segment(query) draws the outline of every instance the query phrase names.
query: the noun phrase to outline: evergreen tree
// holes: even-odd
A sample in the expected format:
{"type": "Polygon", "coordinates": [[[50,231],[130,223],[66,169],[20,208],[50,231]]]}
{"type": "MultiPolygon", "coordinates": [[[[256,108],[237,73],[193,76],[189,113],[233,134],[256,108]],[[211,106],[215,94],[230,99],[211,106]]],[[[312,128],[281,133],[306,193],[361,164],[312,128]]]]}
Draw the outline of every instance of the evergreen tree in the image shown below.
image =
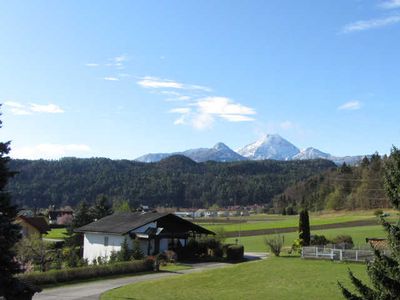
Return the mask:
{"type": "MultiPolygon", "coordinates": [[[[372,283],[372,287],[370,287],[354,276],[353,272],[349,272],[349,276],[359,295],[352,293],[340,283],[339,284],[343,294],[346,299],[357,300],[367,299],[368,300],[391,300],[400,299],[400,220],[395,224],[391,224],[382,218],[382,223],[388,235],[388,242],[390,250],[390,255],[387,255],[376,249],[374,260],[367,264],[367,272],[372,283]]],[[[385,164],[384,172],[385,184],[385,190],[394,207],[399,211],[400,201],[400,152],[397,148],[393,147],[391,151],[391,155],[385,164]]]]}
{"type": "MultiPolygon", "coordinates": [[[[14,259],[15,256],[14,246],[20,238],[20,227],[13,223],[17,215],[17,207],[11,204],[11,198],[9,193],[7,192],[6,187],[8,180],[15,174],[9,170],[8,165],[10,158],[7,156],[10,150],[9,142],[4,143],[0,141],[0,296],[4,296],[8,299],[11,299],[10,294],[15,293],[15,286],[17,283],[13,276],[15,274],[19,271],[18,263],[14,259]]],[[[2,123],[0,119],[0,129],[2,123]]]]}
{"type": "Polygon", "coordinates": [[[310,232],[309,215],[307,210],[305,209],[301,211],[299,217],[299,238],[301,242],[302,246],[309,246],[310,244],[310,232]]]}
{"type": "Polygon", "coordinates": [[[112,207],[111,206],[106,196],[102,195],[97,198],[97,199],[94,206],[90,209],[91,218],[94,220],[98,220],[113,213],[112,207]]]}

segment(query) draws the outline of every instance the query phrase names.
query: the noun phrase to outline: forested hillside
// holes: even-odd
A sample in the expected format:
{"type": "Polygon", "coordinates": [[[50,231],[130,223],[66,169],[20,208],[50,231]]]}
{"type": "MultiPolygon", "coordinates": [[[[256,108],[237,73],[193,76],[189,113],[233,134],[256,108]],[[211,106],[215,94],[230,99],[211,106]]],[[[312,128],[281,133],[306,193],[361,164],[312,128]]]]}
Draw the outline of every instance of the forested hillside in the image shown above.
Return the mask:
{"type": "Polygon", "coordinates": [[[125,160],[114,160],[102,158],[81,159],[73,158],[65,158],[53,161],[39,160],[12,160],[10,166],[12,170],[19,172],[11,181],[8,187],[16,203],[30,207],[46,207],[51,204],[58,206],[70,205],[74,206],[82,200],[92,203],[100,195],[104,195],[112,201],[129,201],[134,208],[140,204],[186,207],[205,207],[215,203],[221,206],[238,204],[271,203],[273,196],[283,192],[285,188],[298,181],[335,167],[334,163],[326,160],[292,161],[287,162],[270,160],[260,161],[248,161],[224,163],[213,162],[197,163],[183,156],[174,156],[156,163],[143,163],[125,160]]]}
{"type": "Polygon", "coordinates": [[[383,171],[384,162],[387,158],[382,158],[377,154],[373,154],[370,159],[365,157],[359,166],[350,166],[344,165],[336,169],[332,169],[297,183],[289,187],[281,194],[274,197],[273,202],[274,212],[292,212],[304,207],[316,211],[326,209],[368,209],[389,207],[389,201],[386,196],[384,190],[383,171]]]}

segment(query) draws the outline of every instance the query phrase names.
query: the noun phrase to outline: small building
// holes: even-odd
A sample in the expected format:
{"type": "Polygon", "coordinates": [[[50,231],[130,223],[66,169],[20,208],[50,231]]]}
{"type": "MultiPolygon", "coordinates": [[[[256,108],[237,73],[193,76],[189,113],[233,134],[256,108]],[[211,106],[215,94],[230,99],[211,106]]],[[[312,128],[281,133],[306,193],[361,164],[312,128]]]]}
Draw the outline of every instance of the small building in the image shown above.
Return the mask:
{"type": "Polygon", "coordinates": [[[384,238],[366,238],[366,242],[369,243],[372,248],[378,250],[388,250],[389,248],[388,240],[384,238]]]}
{"type": "Polygon", "coordinates": [[[117,213],[106,217],[77,229],[76,232],[84,233],[83,258],[91,262],[99,257],[108,259],[111,253],[120,251],[122,244],[126,238],[129,248],[133,248],[133,241],[138,240],[141,251],[146,255],[153,255],[168,250],[173,250],[177,248],[186,246],[187,240],[191,237],[195,238],[200,235],[214,235],[214,233],[196,224],[170,213],[158,213],[154,212],[144,213],[137,212],[133,213],[117,213]]]}
{"type": "Polygon", "coordinates": [[[73,216],[73,212],[72,208],[68,207],[63,208],[57,210],[53,208],[55,207],[51,207],[48,211],[48,215],[49,223],[52,224],[58,224],[58,221],[66,216],[70,216],[71,217],[73,216]]]}
{"type": "Polygon", "coordinates": [[[15,223],[20,225],[22,229],[21,228],[21,233],[23,237],[27,237],[33,235],[37,235],[41,236],[42,234],[46,234],[50,229],[49,225],[44,217],[28,217],[21,215],[20,215],[16,218],[15,223]]]}

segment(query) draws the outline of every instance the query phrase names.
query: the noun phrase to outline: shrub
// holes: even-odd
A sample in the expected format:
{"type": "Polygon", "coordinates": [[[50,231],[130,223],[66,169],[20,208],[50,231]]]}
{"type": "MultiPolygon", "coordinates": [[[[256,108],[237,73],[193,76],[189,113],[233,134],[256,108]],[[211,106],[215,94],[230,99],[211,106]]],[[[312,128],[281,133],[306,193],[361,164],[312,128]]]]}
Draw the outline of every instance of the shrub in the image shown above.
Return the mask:
{"type": "Polygon", "coordinates": [[[242,260],[244,256],[244,246],[242,245],[227,245],[226,250],[226,256],[227,260],[235,261],[240,260],[242,260]]]}
{"type": "Polygon", "coordinates": [[[383,212],[384,213],[382,209],[378,209],[374,211],[374,215],[377,217],[381,216],[382,214],[383,216],[383,212]]]}
{"type": "Polygon", "coordinates": [[[61,282],[76,281],[92,278],[105,276],[127,274],[142,272],[152,270],[154,261],[150,260],[139,260],[141,261],[119,262],[114,264],[90,266],[74,268],[70,268],[61,270],[53,270],[46,272],[37,272],[18,275],[19,278],[23,280],[39,286],[61,283],[61,282]]]}
{"type": "Polygon", "coordinates": [[[219,241],[220,243],[224,243],[227,237],[226,232],[224,228],[225,227],[219,227],[214,230],[216,234],[215,236],[215,240],[219,241]]]}
{"type": "Polygon", "coordinates": [[[284,237],[278,234],[270,238],[265,238],[264,240],[265,244],[269,247],[271,251],[275,256],[279,256],[284,243],[284,237]]]}
{"type": "Polygon", "coordinates": [[[310,244],[314,246],[325,245],[327,245],[330,241],[323,235],[314,235],[311,237],[311,241],[310,244]]]}
{"type": "Polygon", "coordinates": [[[298,239],[295,239],[292,245],[290,250],[287,252],[290,254],[295,253],[299,253],[301,252],[302,242],[300,238],[296,238],[298,239]]]}
{"type": "Polygon", "coordinates": [[[333,244],[343,246],[341,247],[346,248],[348,249],[353,248],[354,244],[351,236],[349,235],[339,235],[333,239],[332,238],[332,242],[333,244]]]}

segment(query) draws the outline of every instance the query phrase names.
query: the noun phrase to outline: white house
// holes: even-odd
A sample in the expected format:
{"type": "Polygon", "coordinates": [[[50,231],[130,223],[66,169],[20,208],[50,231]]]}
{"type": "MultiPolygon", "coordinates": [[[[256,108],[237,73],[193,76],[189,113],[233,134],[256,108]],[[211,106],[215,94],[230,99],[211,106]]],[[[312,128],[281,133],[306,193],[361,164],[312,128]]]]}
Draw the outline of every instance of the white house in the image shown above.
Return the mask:
{"type": "Polygon", "coordinates": [[[84,233],[83,258],[90,262],[99,257],[108,259],[110,255],[113,251],[117,252],[121,250],[121,245],[126,239],[130,248],[133,248],[133,240],[138,240],[140,248],[145,255],[157,254],[166,250],[186,246],[188,237],[194,237],[198,235],[208,235],[214,233],[202,227],[182,218],[170,213],[156,213],[152,212],[144,213],[137,212],[135,213],[117,213],[106,217],[77,229],[76,232],[84,233]]]}

